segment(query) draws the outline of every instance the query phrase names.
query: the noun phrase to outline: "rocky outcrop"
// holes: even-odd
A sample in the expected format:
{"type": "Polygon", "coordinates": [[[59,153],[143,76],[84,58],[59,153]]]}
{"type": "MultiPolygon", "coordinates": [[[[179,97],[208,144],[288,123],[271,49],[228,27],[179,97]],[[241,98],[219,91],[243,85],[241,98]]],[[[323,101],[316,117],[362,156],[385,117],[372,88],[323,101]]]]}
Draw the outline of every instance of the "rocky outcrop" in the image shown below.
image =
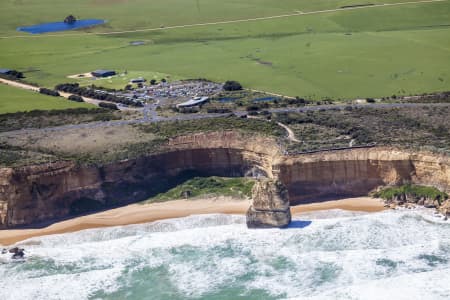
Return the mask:
{"type": "Polygon", "coordinates": [[[248,211],[247,212],[247,228],[267,228],[276,227],[280,228],[288,226],[291,221],[290,202],[289,204],[288,192],[284,185],[280,181],[276,180],[262,179],[256,183],[252,191],[253,202],[248,211]]]}
{"type": "Polygon", "coordinates": [[[441,204],[439,208],[439,212],[445,216],[446,218],[450,217],[450,200],[446,200],[441,204]]]}
{"type": "Polygon", "coordinates": [[[74,213],[123,205],[145,199],[163,188],[170,188],[178,179],[193,173],[208,176],[261,176],[280,180],[287,188],[290,203],[294,205],[314,201],[364,195],[380,186],[401,184],[405,182],[416,184],[434,186],[444,191],[450,192],[450,160],[447,156],[427,153],[417,153],[388,148],[355,149],[290,156],[283,155],[274,139],[254,135],[252,136],[230,131],[224,131],[183,136],[170,140],[162,152],[130,160],[122,161],[100,167],[90,166],[79,166],[72,162],[60,162],[16,168],[0,168],[0,228],[12,227],[66,217],[74,213]]]}
{"type": "Polygon", "coordinates": [[[439,212],[441,209],[441,204],[445,203],[443,199],[437,199],[429,197],[423,197],[425,196],[420,197],[410,194],[402,194],[394,196],[390,199],[384,199],[385,206],[394,209],[398,207],[404,207],[408,208],[418,206],[422,206],[428,208],[436,208],[439,212]]]}

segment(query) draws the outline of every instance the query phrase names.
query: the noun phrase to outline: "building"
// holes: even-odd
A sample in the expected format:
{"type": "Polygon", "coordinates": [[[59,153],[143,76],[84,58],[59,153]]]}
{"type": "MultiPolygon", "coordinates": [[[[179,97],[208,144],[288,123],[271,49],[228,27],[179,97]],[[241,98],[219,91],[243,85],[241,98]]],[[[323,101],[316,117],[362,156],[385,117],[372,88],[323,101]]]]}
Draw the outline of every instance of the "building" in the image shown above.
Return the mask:
{"type": "Polygon", "coordinates": [[[146,79],[145,79],[141,77],[133,79],[132,80],[131,78],[130,83],[136,84],[138,83],[142,83],[146,82],[146,79]]]}
{"type": "Polygon", "coordinates": [[[116,72],[112,70],[98,70],[91,72],[92,76],[97,77],[108,77],[116,75],[116,72]]]}
{"type": "Polygon", "coordinates": [[[0,69],[0,74],[3,75],[7,75],[11,74],[12,70],[8,69],[0,69]]]}
{"type": "Polygon", "coordinates": [[[181,103],[175,106],[178,108],[192,107],[195,106],[203,104],[207,102],[208,102],[209,98],[207,97],[196,97],[192,99],[185,102],[181,103]]]}

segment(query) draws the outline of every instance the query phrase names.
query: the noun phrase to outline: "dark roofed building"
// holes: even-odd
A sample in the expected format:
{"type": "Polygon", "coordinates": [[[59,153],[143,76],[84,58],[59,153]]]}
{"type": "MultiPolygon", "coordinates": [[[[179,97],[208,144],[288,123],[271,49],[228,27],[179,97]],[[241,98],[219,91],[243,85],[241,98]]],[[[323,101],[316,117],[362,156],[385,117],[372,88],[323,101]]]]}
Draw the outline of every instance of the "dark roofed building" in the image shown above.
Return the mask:
{"type": "Polygon", "coordinates": [[[0,67],[0,74],[7,75],[9,75],[12,71],[13,70],[7,69],[1,69],[0,67]]]}
{"type": "Polygon", "coordinates": [[[108,77],[116,75],[116,72],[112,70],[97,70],[90,73],[95,77],[108,77]]]}

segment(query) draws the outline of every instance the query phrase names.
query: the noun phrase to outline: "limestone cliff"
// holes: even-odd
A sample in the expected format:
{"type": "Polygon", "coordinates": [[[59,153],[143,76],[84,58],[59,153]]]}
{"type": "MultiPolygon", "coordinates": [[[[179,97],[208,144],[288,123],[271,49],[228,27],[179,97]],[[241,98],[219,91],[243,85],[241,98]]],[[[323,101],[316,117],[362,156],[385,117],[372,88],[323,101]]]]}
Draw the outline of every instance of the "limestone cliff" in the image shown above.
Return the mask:
{"type": "Polygon", "coordinates": [[[370,191],[380,186],[399,184],[406,182],[424,185],[434,186],[442,190],[450,190],[450,159],[446,156],[427,153],[417,153],[384,147],[382,148],[354,149],[283,157],[274,163],[273,169],[279,174],[279,178],[288,187],[291,204],[296,204],[314,201],[366,195],[370,191]]]}
{"type": "Polygon", "coordinates": [[[263,175],[269,178],[279,179],[287,188],[291,204],[353,196],[361,196],[380,186],[408,182],[425,185],[431,185],[445,191],[450,191],[450,159],[446,156],[387,148],[354,149],[293,156],[283,155],[275,140],[266,137],[245,135],[235,132],[225,131],[183,136],[170,140],[165,147],[165,151],[131,160],[122,161],[100,167],[88,166],[79,166],[72,162],[60,162],[16,168],[0,168],[0,228],[29,224],[68,216],[73,213],[117,206],[145,199],[162,187],[167,187],[176,182],[176,178],[187,172],[194,171],[206,176],[214,175],[225,176],[263,175]]]}
{"type": "Polygon", "coordinates": [[[280,228],[288,226],[291,221],[290,202],[289,204],[288,192],[284,185],[278,180],[260,179],[253,189],[252,194],[253,202],[247,213],[247,224],[248,228],[263,228],[278,227],[280,228]]]}
{"type": "Polygon", "coordinates": [[[239,176],[263,174],[272,177],[272,162],[275,156],[279,155],[279,151],[272,139],[256,136],[250,137],[234,132],[224,131],[180,137],[170,140],[163,152],[132,160],[122,161],[100,167],[86,166],[79,166],[72,162],[60,162],[49,164],[35,165],[19,168],[0,168],[0,228],[31,224],[65,217],[77,213],[122,205],[145,199],[165,187],[171,187],[178,177],[187,172],[193,172],[197,175],[239,176]]]}

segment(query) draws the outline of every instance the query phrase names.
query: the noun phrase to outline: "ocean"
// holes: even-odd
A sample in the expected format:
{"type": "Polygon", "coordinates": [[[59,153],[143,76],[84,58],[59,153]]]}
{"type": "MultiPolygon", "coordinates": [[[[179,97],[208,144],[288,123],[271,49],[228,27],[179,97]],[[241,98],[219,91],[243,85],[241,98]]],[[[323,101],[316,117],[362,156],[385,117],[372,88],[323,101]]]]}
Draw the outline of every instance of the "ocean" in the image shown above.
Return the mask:
{"type": "Polygon", "coordinates": [[[386,211],[378,213],[354,213],[337,210],[324,211],[294,216],[293,226],[286,229],[250,230],[245,227],[245,216],[220,215],[201,215],[137,225],[85,230],[80,232],[33,238],[22,243],[28,258],[23,262],[3,262],[0,266],[0,299],[249,299],[434,299],[450,299],[450,223],[438,218],[426,209],[412,210],[386,211]]]}

